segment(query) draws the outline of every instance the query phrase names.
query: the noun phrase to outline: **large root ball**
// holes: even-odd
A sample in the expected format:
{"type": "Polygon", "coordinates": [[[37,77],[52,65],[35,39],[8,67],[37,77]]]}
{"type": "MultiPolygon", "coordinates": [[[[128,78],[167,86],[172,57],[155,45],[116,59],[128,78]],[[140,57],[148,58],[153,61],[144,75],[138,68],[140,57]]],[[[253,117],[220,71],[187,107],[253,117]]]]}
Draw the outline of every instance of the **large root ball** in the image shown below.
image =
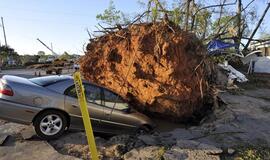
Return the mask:
{"type": "Polygon", "coordinates": [[[165,117],[178,121],[192,116],[192,114],[202,108],[204,97],[207,93],[207,88],[206,71],[202,64],[205,54],[205,50],[201,42],[191,33],[184,31],[177,27],[166,23],[153,23],[148,24],[136,24],[112,33],[109,33],[90,41],[87,47],[87,54],[81,58],[81,72],[86,79],[92,82],[105,86],[118,93],[123,97],[131,102],[138,110],[165,117]]]}

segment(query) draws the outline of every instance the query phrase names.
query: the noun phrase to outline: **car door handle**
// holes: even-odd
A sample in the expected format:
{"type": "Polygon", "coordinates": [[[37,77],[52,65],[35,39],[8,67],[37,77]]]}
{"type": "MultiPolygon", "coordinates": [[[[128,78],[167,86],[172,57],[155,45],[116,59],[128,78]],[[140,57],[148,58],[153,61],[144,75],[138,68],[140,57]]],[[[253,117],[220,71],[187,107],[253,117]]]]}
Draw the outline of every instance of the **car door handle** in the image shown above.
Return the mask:
{"type": "Polygon", "coordinates": [[[76,105],[72,105],[73,108],[80,108],[76,105]]]}

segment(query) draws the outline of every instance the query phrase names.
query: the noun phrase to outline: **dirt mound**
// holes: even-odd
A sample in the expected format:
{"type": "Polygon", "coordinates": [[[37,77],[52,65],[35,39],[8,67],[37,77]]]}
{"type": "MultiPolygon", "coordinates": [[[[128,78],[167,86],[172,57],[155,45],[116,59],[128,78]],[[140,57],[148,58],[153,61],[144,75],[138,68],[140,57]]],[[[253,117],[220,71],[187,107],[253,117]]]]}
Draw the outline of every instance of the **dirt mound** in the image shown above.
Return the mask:
{"type": "Polygon", "coordinates": [[[113,90],[118,93],[123,97],[133,103],[138,110],[163,116],[177,121],[186,118],[191,117],[194,112],[199,110],[203,105],[204,97],[208,91],[205,70],[203,61],[205,54],[205,50],[201,42],[191,33],[186,32],[175,26],[164,23],[149,24],[137,24],[113,33],[110,33],[93,40],[87,45],[87,53],[82,58],[80,63],[83,76],[88,80],[98,84],[103,85],[113,90]]]}

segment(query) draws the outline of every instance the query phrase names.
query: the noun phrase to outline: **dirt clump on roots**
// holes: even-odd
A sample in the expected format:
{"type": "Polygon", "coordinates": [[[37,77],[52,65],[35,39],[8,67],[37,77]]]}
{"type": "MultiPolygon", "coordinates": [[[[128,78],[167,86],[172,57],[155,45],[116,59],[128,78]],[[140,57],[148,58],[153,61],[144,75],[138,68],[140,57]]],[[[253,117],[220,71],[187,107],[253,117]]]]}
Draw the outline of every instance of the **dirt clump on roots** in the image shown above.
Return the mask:
{"type": "Polygon", "coordinates": [[[204,59],[206,51],[202,44],[194,34],[181,30],[179,27],[162,22],[159,23],[135,24],[115,32],[108,33],[93,40],[93,38],[87,46],[86,53],[81,59],[80,63],[83,76],[90,81],[107,87],[119,94],[125,99],[132,103],[137,110],[147,113],[164,117],[176,121],[180,121],[190,117],[197,111],[200,111],[203,107],[205,98],[209,91],[208,86],[207,77],[209,72],[207,71],[204,59]]]}

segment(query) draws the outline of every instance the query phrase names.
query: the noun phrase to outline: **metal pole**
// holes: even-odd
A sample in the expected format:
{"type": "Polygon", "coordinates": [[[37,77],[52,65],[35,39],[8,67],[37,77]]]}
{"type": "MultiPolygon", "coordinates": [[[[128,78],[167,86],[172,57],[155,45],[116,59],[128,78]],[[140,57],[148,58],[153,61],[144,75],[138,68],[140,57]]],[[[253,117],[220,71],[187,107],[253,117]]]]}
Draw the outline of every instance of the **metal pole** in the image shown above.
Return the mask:
{"type": "Polygon", "coordinates": [[[56,53],[49,47],[43,42],[38,38],[36,39],[49,50],[54,54],[57,55],[57,53],[56,53]]]}
{"type": "Polygon", "coordinates": [[[53,45],[51,41],[51,46],[52,54],[54,54],[53,47],[53,45]]]}
{"type": "Polygon", "coordinates": [[[7,43],[5,30],[3,18],[2,16],[1,19],[3,31],[5,43],[6,48],[7,47],[7,43]]]}

